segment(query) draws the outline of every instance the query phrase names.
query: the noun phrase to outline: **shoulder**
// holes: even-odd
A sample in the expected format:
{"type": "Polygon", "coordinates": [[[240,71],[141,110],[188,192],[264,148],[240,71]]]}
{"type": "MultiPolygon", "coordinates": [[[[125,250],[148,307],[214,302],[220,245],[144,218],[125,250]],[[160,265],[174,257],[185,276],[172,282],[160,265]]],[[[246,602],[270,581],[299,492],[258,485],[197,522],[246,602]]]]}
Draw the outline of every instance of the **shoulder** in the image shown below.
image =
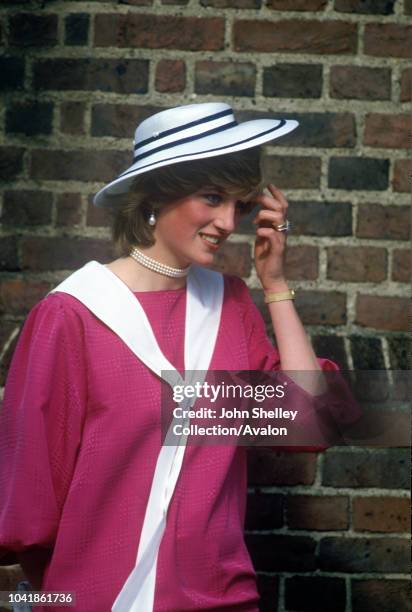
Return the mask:
{"type": "Polygon", "coordinates": [[[42,335],[47,336],[50,340],[54,337],[64,335],[71,339],[72,342],[81,335],[83,335],[85,310],[83,305],[75,298],[67,293],[57,291],[48,294],[44,297],[32,307],[27,316],[23,326],[22,333],[27,336],[42,335]]]}
{"type": "Polygon", "coordinates": [[[58,317],[75,317],[80,315],[82,311],[82,306],[81,302],[71,295],[63,291],[54,291],[47,294],[30,310],[29,315],[34,314],[46,313],[58,317]]]}

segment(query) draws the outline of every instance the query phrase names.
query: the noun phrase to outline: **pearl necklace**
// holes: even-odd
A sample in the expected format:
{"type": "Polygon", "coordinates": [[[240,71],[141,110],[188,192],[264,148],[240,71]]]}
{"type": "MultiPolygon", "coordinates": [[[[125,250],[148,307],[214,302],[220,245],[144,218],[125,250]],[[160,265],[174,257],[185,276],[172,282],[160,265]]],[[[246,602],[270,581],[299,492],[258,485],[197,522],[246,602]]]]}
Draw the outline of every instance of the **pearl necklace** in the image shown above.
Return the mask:
{"type": "Polygon", "coordinates": [[[190,268],[190,266],[184,269],[174,268],[161,263],[149,257],[134,247],[130,252],[130,256],[143,266],[155,272],[174,278],[179,278],[187,276],[190,268]]]}

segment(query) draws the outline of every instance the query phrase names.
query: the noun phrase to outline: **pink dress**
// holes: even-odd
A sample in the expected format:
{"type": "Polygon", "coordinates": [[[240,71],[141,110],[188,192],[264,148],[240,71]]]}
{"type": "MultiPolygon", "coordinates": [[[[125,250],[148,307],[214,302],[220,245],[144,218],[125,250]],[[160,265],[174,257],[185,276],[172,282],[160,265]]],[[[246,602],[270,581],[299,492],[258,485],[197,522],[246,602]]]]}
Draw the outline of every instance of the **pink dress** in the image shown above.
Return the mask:
{"type": "MultiPolygon", "coordinates": [[[[0,424],[0,551],[21,551],[33,545],[50,548],[51,556],[41,589],[49,591],[75,591],[77,603],[74,608],[56,607],[52,609],[85,612],[108,612],[135,564],[141,529],[156,461],[160,448],[160,384],[158,378],[142,364],[120,339],[75,298],[61,291],[46,296],[30,311],[21,334],[8,375],[0,424]]],[[[243,539],[246,496],[246,448],[237,446],[187,446],[180,475],[168,513],[166,530],[159,550],[154,607],[155,612],[212,611],[258,611],[255,573],[243,539]]],[[[266,335],[264,323],[243,281],[226,275],[221,322],[210,370],[271,370],[279,368],[279,355],[266,335]]],[[[183,370],[186,289],[135,293],[148,317],[162,352],[178,370],[183,370]]],[[[337,369],[331,361],[321,360],[324,369],[337,369]]]]}

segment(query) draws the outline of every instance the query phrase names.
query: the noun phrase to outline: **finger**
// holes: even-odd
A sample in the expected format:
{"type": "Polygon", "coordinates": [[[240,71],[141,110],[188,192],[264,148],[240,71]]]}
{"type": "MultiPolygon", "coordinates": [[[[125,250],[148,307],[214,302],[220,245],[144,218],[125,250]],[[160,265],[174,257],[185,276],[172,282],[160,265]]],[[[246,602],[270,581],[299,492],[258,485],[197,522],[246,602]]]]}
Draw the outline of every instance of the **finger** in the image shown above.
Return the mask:
{"type": "Polygon", "coordinates": [[[272,227],[259,227],[256,231],[257,236],[272,239],[272,240],[276,239],[276,240],[281,242],[285,240],[286,238],[286,233],[277,231],[272,227]]]}
{"type": "Polygon", "coordinates": [[[268,184],[268,188],[273,197],[280,202],[285,209],[289,208],[288,207],[288,202],[282,191],[272,184],[268,184]]]}
{"type": "Polygon", "coordinates": [[[285,218],[283,213],[281,212],[264,209],[261,209],[253,220],[253,222],[255,225],[263,223],[266,225],[269,223],[271,225],[277,225],[281,224],[285,222],[285,218]]]}
{"type": "Polygon", "coordinates": [[[285,207],[281,200],[275,198],[271,195],[267,194],[262,194],[255,198],[255,202],[268,209],[275,210],[283,211],[285,207]]]}

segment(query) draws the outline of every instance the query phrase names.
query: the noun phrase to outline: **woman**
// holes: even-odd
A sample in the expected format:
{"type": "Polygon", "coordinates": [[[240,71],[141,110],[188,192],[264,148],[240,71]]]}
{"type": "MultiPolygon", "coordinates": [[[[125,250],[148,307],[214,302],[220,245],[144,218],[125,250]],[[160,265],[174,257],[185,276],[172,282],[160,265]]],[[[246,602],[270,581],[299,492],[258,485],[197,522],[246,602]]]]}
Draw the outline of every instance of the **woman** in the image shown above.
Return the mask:
{"type": "Polygon", "coordinates": [[[296,120],[260,120],[237,124],[227,103],[208,103],[170,109],[146,119],[136,130],[133,165],[96,195],[94,204],[114,209],[113,237],[120,256],[105,266],[93,260],[72,274],[32,309],[21,333],[7,380],[1,426],[1,484],[0,547],[16,552],[33,586],[44,591],[75,592],[78,612],[102,612],[212,610],[257,611],[258,603],[254,571],[243,540],[246,483],[244,448],[232,445],[216,446],[162,445],[160,437],[161,378],[170,384],[193,381],[191,373],[210,370],[306,370],[337,369],[331,361],[317,359],[297,314],[283,268],[288,225],[286,197],[271,184],[263,194],[259,160],[259,146],[296,128],[296,120]],[[266,337],[263,321],[242,280],[209,270],[220,247],[235,229],[241,216],[259,204],[256,219],[255,267],[270,313],[278,347],[277,351],[266,337]]]}

